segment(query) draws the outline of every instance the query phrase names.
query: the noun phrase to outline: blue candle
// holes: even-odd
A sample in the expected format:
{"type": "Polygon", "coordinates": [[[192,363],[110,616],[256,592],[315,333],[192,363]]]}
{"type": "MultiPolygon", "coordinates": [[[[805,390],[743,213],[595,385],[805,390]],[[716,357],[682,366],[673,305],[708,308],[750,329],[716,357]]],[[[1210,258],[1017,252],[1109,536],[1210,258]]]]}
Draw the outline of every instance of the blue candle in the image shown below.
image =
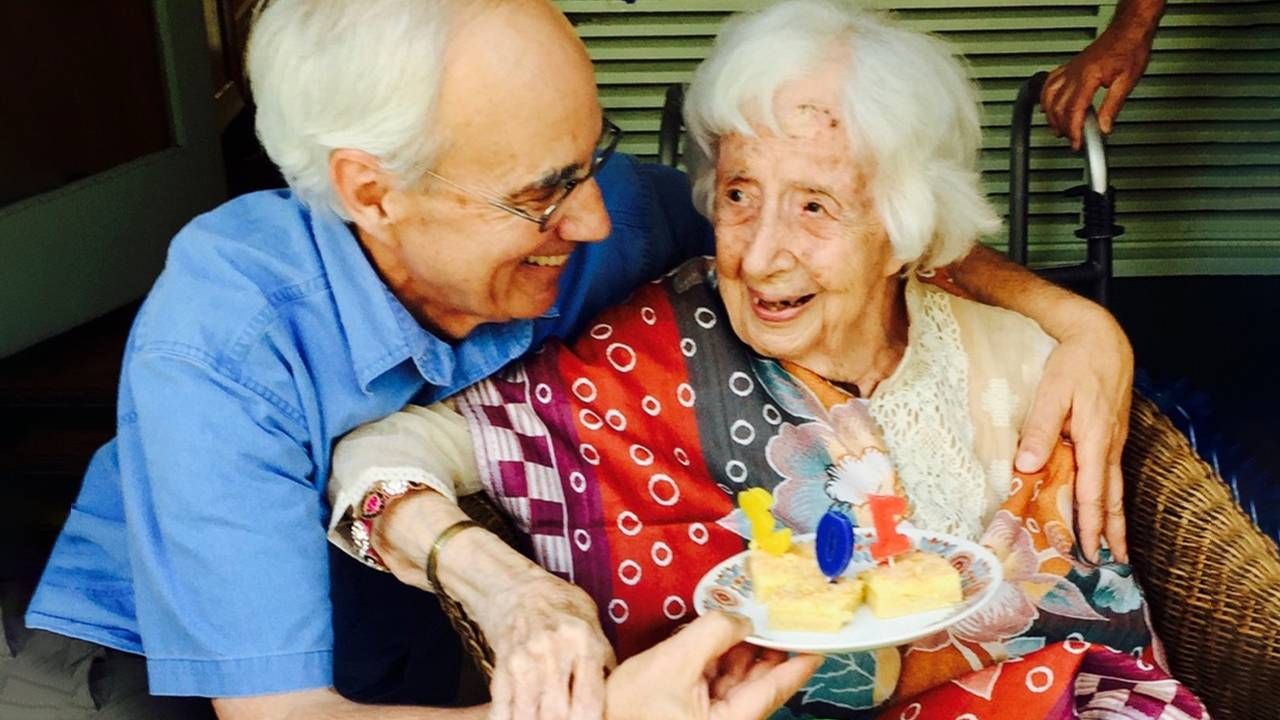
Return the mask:
{"type": "Polygon", "coordinates": [[[845,571],[851,562],[854,546],[854,525],[845,513],[830,509],[823,515],[818,524],[816,533],[815,552],[819,567],[823,574],[833,581],[845,571]]]}

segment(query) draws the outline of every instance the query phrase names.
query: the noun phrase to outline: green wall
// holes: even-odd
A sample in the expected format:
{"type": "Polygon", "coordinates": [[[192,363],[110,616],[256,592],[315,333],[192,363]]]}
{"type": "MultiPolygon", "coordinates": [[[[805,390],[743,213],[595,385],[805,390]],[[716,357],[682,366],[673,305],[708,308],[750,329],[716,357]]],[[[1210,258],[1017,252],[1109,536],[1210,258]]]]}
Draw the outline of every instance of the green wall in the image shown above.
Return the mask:
{"type": "MultiPolygon", "coordinates": [[[[1128,101],[1108,145],[1120,219],[1128,231],[1116,241],[1116,272],[1121,275],[1218,274],[1280,274],[1280,2],[1224,2],[1177,0],[1169,3],[1146,76],[1128,101]]],[[[981,84],[986,134],[982,162],[986,187],[999,208],[1007,207],[1008,125],[1012,102],[1020,82],[1036,71],[1056,67],[1095,38],[1111,17],[1115,0],[1000,1],[996,0],[872,0],[868,5],[892,11],[911,28],[936,32],[958,45],[968,57],[981,84]]],[[[637,0],[633,5],[616,0],[560,0],[559,4],[576,24],[594,58],[605,111],[628,132],[623,149],[642,156],[654,156],[663,94],[668,83],[687,82],[696,63],[705,56],[725,15],[766,5],[763,0],[637,0]]],[[[1071,233],[1078,224],[1078,202],[1061,197],[1061,191],[1082,181],[1082,162],[1038,121],[1033,132],[1031,258],[1036,265],[1082,258],[1082,246],[1071,233]]],[[[1003,247],[1004,236],[989,241],[1003,247]]]]}

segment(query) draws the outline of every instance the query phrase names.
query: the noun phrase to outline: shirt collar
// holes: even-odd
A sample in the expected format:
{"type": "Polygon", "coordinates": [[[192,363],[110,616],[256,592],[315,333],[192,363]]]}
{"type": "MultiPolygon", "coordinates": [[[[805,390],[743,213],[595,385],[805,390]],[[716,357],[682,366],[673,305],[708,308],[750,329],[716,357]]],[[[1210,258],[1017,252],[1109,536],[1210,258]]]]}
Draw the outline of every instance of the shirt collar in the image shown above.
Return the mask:
{"type": "Polygon", "coordinates": [[[492,374],[527,351],[531,345],[533,336],[533,321],[525,320],[483,324],[477,327],[457,343],[450,343],[425,330],[400,302],[390,292],[386,291],[387,302],[400,327],[411,357],[418,371],[431,386],[419,401],[427,403],[441,399],[492,374]]]}
{"type": "Polygon", "coordinates": [[[311,224],[314,238],[323,263],[358,382],[367,393],[371,381],[410,356],[409,346],[389,299],[399,305],[363,253],[357,237],[337,215],[327,208],[312,204],[311,224]]]}
{"type": "MultiPolygon", "coordinates": [[[[532,342],[533,324],[530,320],[480,325],[459,343],[451,344],[424,329],[384,283],[362,251],[357,237],[338,216],[326,208],[315,208],[312,215],[313,232],[326,272],[350,353],[356,378],[366,393],[375,379],[410,358],[422,378],[433,387],[429,395],[443,397],[494,372],[526,351],[532,342]]],[[[555,317],[559,307],[554,305],[545,316],[555,317]]]]}

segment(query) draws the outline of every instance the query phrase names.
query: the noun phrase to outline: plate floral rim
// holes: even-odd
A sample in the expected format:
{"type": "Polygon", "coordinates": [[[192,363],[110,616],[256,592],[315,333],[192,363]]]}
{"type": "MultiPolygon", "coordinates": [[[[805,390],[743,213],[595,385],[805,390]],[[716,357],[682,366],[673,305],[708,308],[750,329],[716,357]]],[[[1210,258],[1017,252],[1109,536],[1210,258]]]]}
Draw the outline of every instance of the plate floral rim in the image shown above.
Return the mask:
{"type": "MultiPolygon", "coordinates": [[[[903,645],[941,631],[978,613],[994,600],[1003,582],[1003,566],[989,548],[960,537],[903,526],[898,531],[910,538],[915,549],[942,555],[961,572],[965,601],[952,612],[944,617],[875,641],[848,642],[849,628],[833,633],[807,633],[754,631],[745,641],[759,646],[787,651],[832,654],[903,645]]],[[[700,616],[713,609],[737,613],[742,602],[755,603],[750,594],[750,580],[745,571],[745,559],[750,550],[744,550],[723,560],[710,569],[697,583],[693,596],[694,610],[700,616]]],[[[868,548],[875,535],[873,528],[856,528],[854,556],[846,575],[859,573],[872,564],[868,548]]],[[[813,541],[814,534],[800,534],[792,539],[796,542],[813,541]]]]}

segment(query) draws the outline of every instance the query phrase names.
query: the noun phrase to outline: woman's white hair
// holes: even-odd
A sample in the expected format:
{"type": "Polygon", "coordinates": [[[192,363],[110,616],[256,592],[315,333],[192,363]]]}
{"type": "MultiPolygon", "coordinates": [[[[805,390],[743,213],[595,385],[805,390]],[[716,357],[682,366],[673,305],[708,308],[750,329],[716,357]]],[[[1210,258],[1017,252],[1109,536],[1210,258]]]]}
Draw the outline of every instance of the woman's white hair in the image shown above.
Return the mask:
{"type": "Polygon", "coordinates": [[[433,131],[434,109],[443,71],[448,34],[460,8],[477,6],[476,0],[270,0],[260,11],[249,37],[246,64],[257,111],[256,126],[260,141],[288,183],[305,203],[327,205],[344,218],[346,214],[329,181],[329,156],[335,149],[350,148],[370,153],[405,186],[417,182],[441,149],[443,139],[433,131]]]}
{"type": "Polygon", "coordinates": [[[685,120],[692,138],[690,159],[695,201],[705,215],[713,217],[718,140],[726,134],[754,135],[752,120],[780,134],[772,105],[779,88],[843,54],[848,57],[840,103],[854,153],[868,176],[873,205],[901,262],[921,268],[941,267],[965,256],[980,236],[997,231],[1001,222],[981,191],[975,162],[981,139],[977,93],[962,61],[948,44],[929,35],[901,28],[883,16],[828,0],[786,0],[761,11],[734,17],[723,28],[708,59],[699,66],[686,96],[685,120]]]}

